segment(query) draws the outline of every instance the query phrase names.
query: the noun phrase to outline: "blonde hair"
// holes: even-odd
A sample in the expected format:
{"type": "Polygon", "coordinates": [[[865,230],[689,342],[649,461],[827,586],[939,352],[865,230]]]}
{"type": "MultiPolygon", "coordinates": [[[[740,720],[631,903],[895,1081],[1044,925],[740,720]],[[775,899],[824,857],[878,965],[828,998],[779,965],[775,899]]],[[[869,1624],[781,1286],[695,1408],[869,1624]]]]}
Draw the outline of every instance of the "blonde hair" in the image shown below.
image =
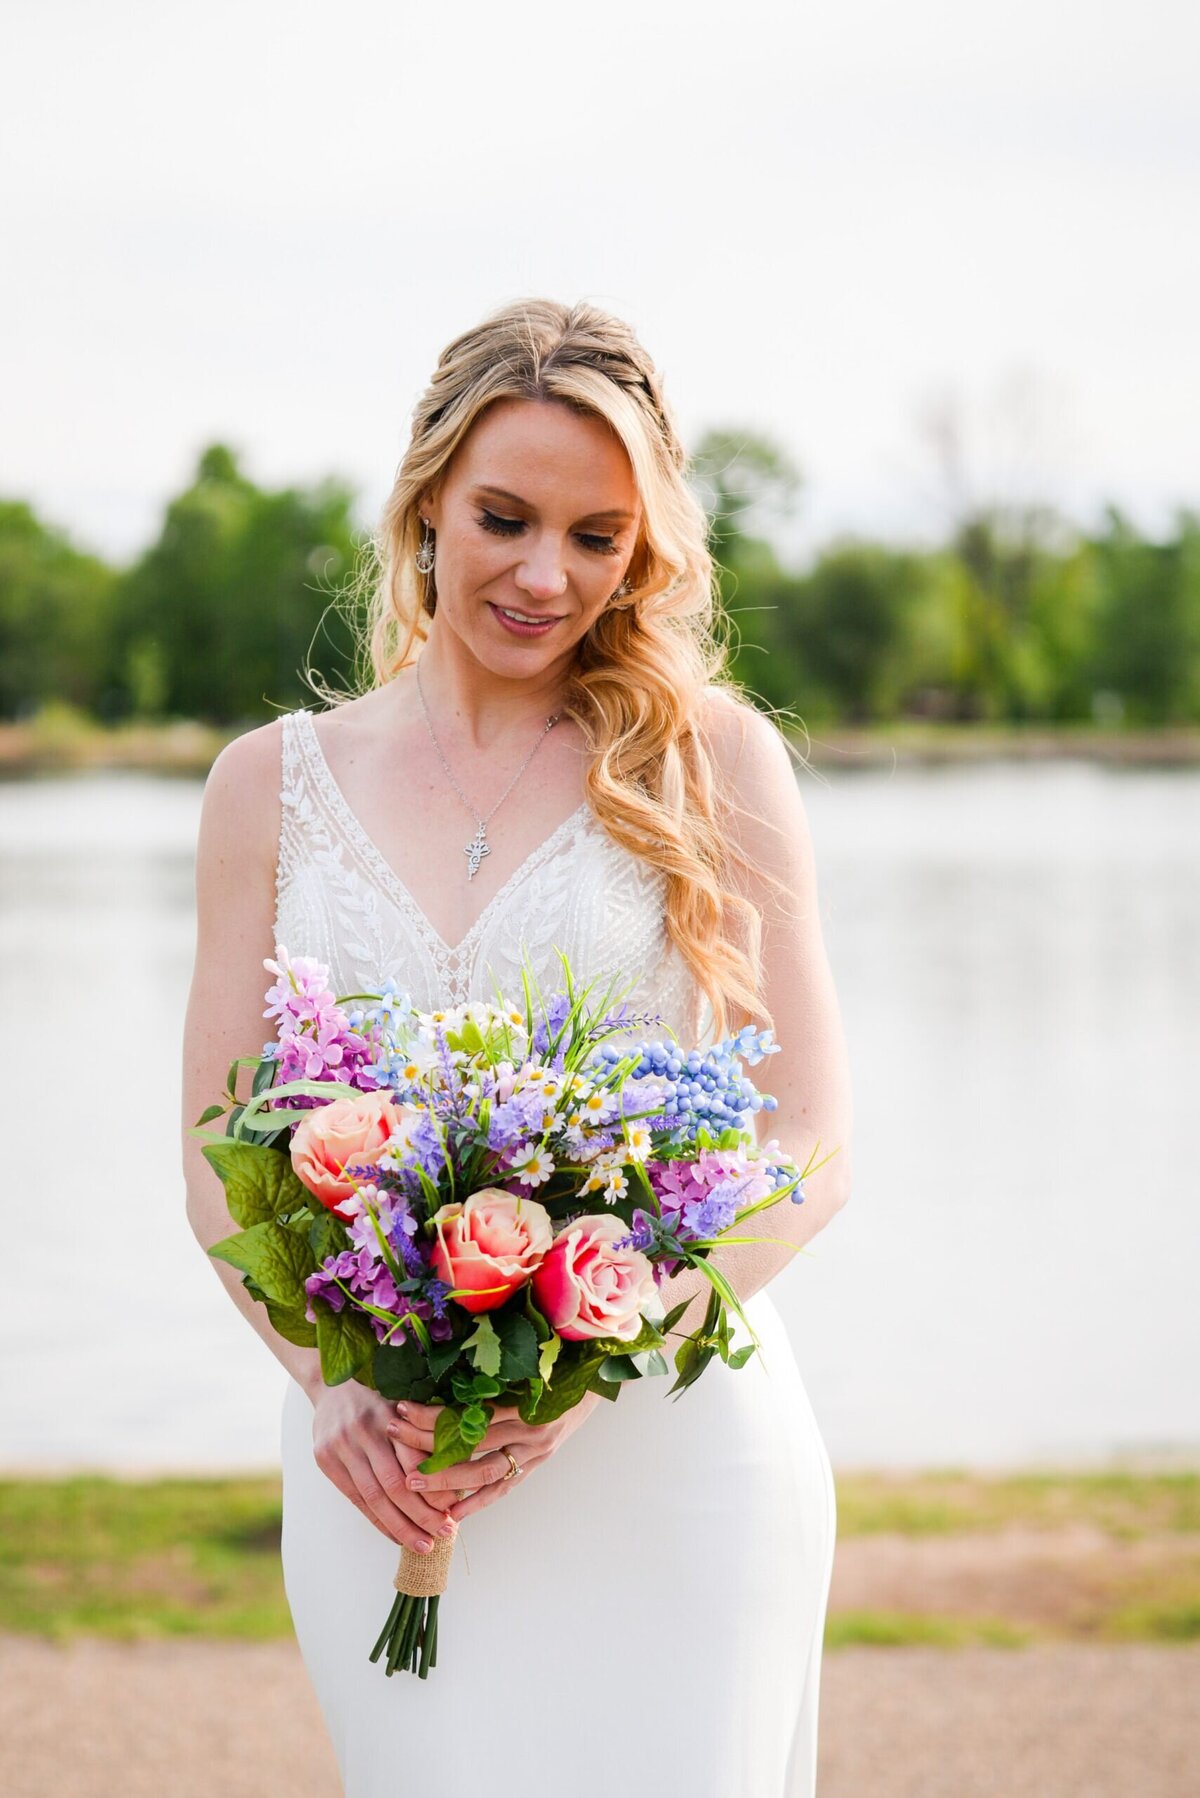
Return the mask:
{"type": "Polygon", "coordinates": [[[740,699],[743,691],[726,672],[729,650],[714,632],[722,615],[705,512],[684,478],[688,462],[656,370],[628,323],[593,305],[532,298],[505,305],[448,343],[414,411],[411,436],[364,567],[352,580],[368,616],[360,651],[362,687],[381,686],[416,660],[436,604],[432,575],[420,575],[414,560],[422,535],[417,503],[444,478],[452,457],[487,407],[506,398],[559,402],[608,422],[629,455],[642,506],[642,527],[625,577],[629,590],[615,594],[580,643],[560,710],[580,727],[591,757],[585,783],[590,807],[610,837],[665,876],[665,928],[709,1002],[717,1038],[742,1021],[771,1020],[761,993],[761,920],[754,904],[731,884],[735,865],[746,865],[722,831],[716,810],[722,779],[698,725],[708,691],[716,687],[740,699]]]}

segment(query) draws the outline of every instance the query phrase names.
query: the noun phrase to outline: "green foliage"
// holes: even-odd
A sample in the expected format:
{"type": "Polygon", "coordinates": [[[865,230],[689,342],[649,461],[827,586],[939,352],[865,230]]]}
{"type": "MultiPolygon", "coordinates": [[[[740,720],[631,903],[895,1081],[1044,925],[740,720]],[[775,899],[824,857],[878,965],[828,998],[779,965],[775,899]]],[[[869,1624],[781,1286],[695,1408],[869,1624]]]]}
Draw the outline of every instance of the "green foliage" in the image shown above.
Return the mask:
{"type": "MultiPolygon", "coordinates": [[[[974,507],[956,518],[939,545],[917,550],[846,538],[827,544],[803,572],[783,565],[774,540],[796,511],[803,491],[801,475],[780,446],[753,431],[722,428],[704,434],[691,461],[690,478],[705,508],[729,632],[731,672],[757,697],[815,727],[916,720],[1157,726],[1200,723],[1200,513],[1182,509],[1163,540],[1147,540],[1115,506],[1093,533],[1077,531],[1044,508],[974,507]]],[[[250,481],[227,446],[206,448],[187,487],[169,502],[157,539],[129,568],[115,569],[78,549],[19,500],[0,501],[0,718],[41,718],[57,733],[77,731],[88,715],[108,721],[185,717],[222,725],[252,723],[313,698],[304,669],[338,686],[354,686],[357,649],[351,602],[337,599],[370,547],[352,518],[353,494],[335,481],[271,491],[250,481]]]]}
{"type": "Polygon", "coordinates": [[[313,1298],[312,1305],[316,1319],[316,1335],[324,1383],[331,1386],[341,1384],[353,1378],[366,1385],[374,1385],[373,1360],[378,1342],[367,1316],[347,1304],[336,1313],[326,1300],[318,1295],[313,1298]]]}
{"type": "Polygon", "coordinates": [[[311,699],[300,672],[309,663],[326,677],[345,684],[352,675],[353,644],[343,619],[329,602],[353,567],[360,546],[351,521],[352,493],[330,480],[310,490],[265,491],[243,476],[231,451],[218,444],[202,455],[192,484],[170,503],[158,541],[121,577],[115,598],[106,710],[109,716],[186,716],[222,723],[259,719],[275,706],[291,707],[311,699]]]}
{"type": "Polygon", "coordinates": [[[0,500],[0,718],[23,718],[51,700],[89,711],[100,710],[104,696],[103,673],[112,626],[117,575],[99,559],[75,549],[61,532],[40,522],[28,504],[0,500]]]}
{"type": "Polygon", "coordinates": [[[227,1207],[232,1217],[243,1229],[297,1211],[307,1203],[307,1192],[293,1171],[289,1157],[286,1153],[251,1143],[230,1140],[205,1146],[202,1152],[223,1182],[227,1207]]]}

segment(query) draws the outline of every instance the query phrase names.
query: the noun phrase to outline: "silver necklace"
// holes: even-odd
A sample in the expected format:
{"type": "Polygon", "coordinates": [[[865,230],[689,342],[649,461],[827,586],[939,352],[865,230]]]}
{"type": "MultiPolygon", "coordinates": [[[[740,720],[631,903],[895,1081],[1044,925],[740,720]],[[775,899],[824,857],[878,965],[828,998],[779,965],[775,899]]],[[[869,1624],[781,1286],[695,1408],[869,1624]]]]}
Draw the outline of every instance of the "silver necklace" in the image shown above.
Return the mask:
{"type": "Polygon", "coordinates": [[[452,785],[472,817],[478,821],[474,839],[463,848],[468,858],[468,880],[472,879],[477,872],[483,857],[491,852],[486,833],[487,824],[522,775],[548,733],[558,721],[561,714],[556,712],[548,717],[541,733],[515,775],[486,816],[480,817],[477,811],[460,787],[437,741],[424,696],[420,672],[420,657],[416,663],[416,680],[422,708],[433,746],[452,785]]]}

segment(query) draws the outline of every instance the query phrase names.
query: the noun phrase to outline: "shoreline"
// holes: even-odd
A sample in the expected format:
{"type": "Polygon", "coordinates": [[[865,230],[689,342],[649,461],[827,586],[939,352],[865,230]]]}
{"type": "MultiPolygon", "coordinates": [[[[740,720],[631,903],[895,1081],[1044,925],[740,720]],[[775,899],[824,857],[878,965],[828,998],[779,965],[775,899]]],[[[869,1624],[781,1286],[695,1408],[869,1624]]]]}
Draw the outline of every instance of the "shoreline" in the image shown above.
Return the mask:
{"type": "MultiPolygon", "coordinates": [[[[820,771],[851,771],[1001,761],[1085,760],[1107,765],[1168,768],[1200,766],[1200,726],[1118,730],[1089,726],[927,724],[900,720],[894,724],[857,728],[814,727],[809,736],[793,732],[789,738],[796,753],[820,771]]],[[[95,771],[141,772],[202,779],[225,744],[261,720],[228,729],[188,720],[103,726],[68,708],[52,707],[27,722],[0,722],[0,780],[95,771]]]]}

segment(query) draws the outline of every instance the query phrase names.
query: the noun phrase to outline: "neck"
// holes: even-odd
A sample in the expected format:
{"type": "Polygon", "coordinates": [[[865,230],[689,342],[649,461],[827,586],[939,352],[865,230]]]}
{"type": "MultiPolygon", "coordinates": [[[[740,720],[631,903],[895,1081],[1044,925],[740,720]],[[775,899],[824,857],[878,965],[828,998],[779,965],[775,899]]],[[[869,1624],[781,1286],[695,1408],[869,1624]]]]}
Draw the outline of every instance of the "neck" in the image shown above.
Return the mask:
{"type": "Polygon", "coordinates": [[[420,688],[435,728],[447,729],[479,751],[499,747],[515,739],[525,739],[561,707],[568,665],[564,658],[523,679],[500,676],[471,657],[451,631],[438,628],[436,616],[420,656],[420,688]]]}

